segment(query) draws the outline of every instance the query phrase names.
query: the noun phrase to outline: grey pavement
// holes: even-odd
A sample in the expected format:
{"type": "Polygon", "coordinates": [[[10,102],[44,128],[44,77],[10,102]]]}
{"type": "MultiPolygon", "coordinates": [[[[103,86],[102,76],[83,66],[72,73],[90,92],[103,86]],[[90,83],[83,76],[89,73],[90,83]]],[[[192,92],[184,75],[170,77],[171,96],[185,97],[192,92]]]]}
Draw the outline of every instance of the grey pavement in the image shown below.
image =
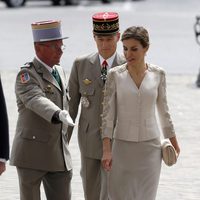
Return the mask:
{"type": "MultiPolygon", "coordinates": [[[[75,7],[53,7],[49,6],[50,2],[29,2],[26,7],[17,9],[8,9],[0,2],[0,20],[1,24],[0,39],[1,43],[0,48],[0,71],[8,108],[10,131],[10,139],[11,145],[14,136],[17,117],[17,111],[14,92],[14,82],[17,71],[22,64],[31,60],[34,54],[32,44],[32,38],[30,24],[32,21],[41,20],[52,18],[63,20],[63,33],[66,33],[71,38],[66,41],[67,48],[62,60],[62,63],[68,75],[73,61],[75,57],[81,54],[90,52],[95,50],[95,46],[92,39],[91,15],[95,12],[107,10],[118,11],[120,15],[121,32],[127,27],[133,25],[142,25],[148,28],[151,38],[151,45],[150,50],[147,56],[148,61],[161,66],[167,71],[167,88],[169,105],[176,131],[181,147],[181,154],[177,164],[172,167],[168,167],[163,164],[157,198],[157,200],[200,200],[200,154],[199,135],[200,125],[199,121],[200,117],[200,89],[195,87],[195,83],[198,70],[200,64],[199,55],[199,48],[195,42],[193,27],[195,21],[195,17],[199,10],[199,0],[182,0],[181,3],[177,0],[145,0],[134,2],[130,1],[122,2],[114,2],[110,5],[106,6],[96,2],[88,3],[75,7]]],[[[7,165],[7,171],[0,178],[0,200],[19,200],[18,180],[15,167],[7,165]]],[[[84,200],[81,181],[79,173],[80,167],[80,155],[77,140],[77,128],[72,137],[70,148],[73,157],[74,173],[72,184],[73,200],[84,200]]],[[[42,189],[42,200],[45,200],[44,193],[42,189]]],[[[119,51],[122,51],[121,44],[119,44],[119,51]]]]}
{"type": "MultiPolygon", "coordinates": [[[[200,161],[199,157],[200,153],[199,136],[200,125],[199,122],[199,115],[200,105],[198,101],[200,100],[200,89],[195,87],[194,83],[197,77],[193,75],[167,75],[168,95],[168,100],[174,124],[181,148],[181,153],[178,162],[175,166],[168,167],[163,164],[157,198],[157,200],[200,200],[200,169],[199,165],[200,161]]],[[[3,85],[4,85],[10,123],[11,145],[12,143],[17,117],[17,113],[14,92],[14,80],[16,75],[16,71],[10,71],[8,74],[8,70],[1,72],[3,85]]],[[[0,178],[0,200],[19,200],[18,180],[15,168],[8,165],[7,170],[0,178]]],[[[83,200],[82,184],[79,173],[80,167],[80,155],[77,142],[77,129],[72,136],[72,140],[70,144],[70,148],[73,160],[74,169],[74,173],[72,181],[73,200],[83,200]]],[[[45,199],[43,191],[42,193],[42,199],[45,199]]]]}

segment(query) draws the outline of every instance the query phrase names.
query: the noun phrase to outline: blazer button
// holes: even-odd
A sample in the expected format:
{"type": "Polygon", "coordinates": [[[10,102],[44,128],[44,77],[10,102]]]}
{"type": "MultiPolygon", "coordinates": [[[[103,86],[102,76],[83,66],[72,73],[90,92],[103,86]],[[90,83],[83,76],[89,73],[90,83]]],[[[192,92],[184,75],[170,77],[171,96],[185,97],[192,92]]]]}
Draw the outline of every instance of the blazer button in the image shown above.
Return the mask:
{"type": "Polygon", "coordinates": [[[31,137],[34,139],[36,139],[36,136],[31,137]]]}

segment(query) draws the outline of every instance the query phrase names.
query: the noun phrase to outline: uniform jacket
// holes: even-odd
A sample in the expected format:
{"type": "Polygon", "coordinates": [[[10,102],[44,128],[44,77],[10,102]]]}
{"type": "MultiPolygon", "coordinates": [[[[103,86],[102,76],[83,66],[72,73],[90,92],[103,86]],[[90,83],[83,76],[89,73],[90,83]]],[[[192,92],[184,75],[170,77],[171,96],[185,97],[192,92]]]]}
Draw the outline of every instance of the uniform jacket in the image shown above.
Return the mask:
{"type": "Polygon", "coordinates": [[[156,117],[156,108],[157,108],[159,116],[161,127],[165,138],[170,138],[175,136],[175,132],[169,112],[167,103],[166,92],[166,84],[165,75],[164,71],[160,68],[156,66],[148,64],[148,70],[139,88],[136,85],[132,79],[126,67],[126,64],[115,68],[110,71],[106,84],[104,103],[103,113],[102,118],[102,137],[116,138],[117,139],[136,142],[150,140],[159,137],[160,133],[156,117]]]}
{"type": "Polygon", "coordinates": [[[8,160],[9,156],[9,133],[8,122],[6,106],[3,90],[1,80],[0,78],[0,159],[3,159],[8,160]]]}
{"type": "Polygon", "coordinates": [[[20,167],[50,171],[63,171],[67,168],[69,171],[72,167],[70,154],[68,150],[67,135],[66,136],[67,127],[61,124],[53,124],[51,121],[54,114],[57,110],[64,109],[68,110],[66,88],[66,79],[64,71],[60,66],[56,66],[62,82],[62,89],[47,69],[38,61],[34,58],[33,63],[23,67],[17,76],[15,88],[18,110],[19,113],[18,118],[16,132],[11,153],[10,164],[20,167]]]}
{"type": "MultiPolygon", "coordinates": [[[[100,131],[101,125],[102,104],[103,98],[103,94],[104,84],[101,78],[101,67],[98,53],[80,57],[76,59],[73,65],[69,80],[69,111],[71,116],[73,120],[77,117],[78,110],[80,101],[81,101],[81,109],[79,121],[78,137],[80,150],[83,155],[92,158],[101,159],[102,153],[102,144],[100,131]]],[[[112,67],[119,65],[125,62],[124,58],[120,55],[116,54],[112,67]]],[[[71,126],[69,132],[72,132],[71,126]]]]}

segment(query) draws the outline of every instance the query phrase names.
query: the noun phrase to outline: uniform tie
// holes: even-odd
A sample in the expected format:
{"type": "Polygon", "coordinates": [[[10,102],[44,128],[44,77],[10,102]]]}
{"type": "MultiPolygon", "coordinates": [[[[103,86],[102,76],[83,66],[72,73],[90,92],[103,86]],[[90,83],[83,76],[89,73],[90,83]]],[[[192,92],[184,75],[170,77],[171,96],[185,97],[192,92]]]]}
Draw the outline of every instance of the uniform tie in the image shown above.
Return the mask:
{"type": "Polygon", "coordinates": [[[58,71],[55,69],[53,69],[52,72],[53,77],[54,77],[60,86],[61,86],[61,81],[58,71]]]}
{"type": "Polygon", "coordinates": [[[104,83],[105,83],[107,76],[107,68],[108,64],[106,60],[104,60],[102,64],[101,75],[101,77],[104,83]]]}

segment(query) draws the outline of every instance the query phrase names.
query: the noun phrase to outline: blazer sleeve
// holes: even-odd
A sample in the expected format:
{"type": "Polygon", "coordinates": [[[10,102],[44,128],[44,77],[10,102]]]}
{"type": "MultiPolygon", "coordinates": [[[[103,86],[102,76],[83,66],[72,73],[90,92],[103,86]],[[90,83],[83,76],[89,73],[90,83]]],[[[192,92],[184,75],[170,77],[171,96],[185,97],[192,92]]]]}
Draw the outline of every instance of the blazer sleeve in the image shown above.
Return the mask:
{"type": "Polygon", "coordinates": [[[159,118],[161,126],[162,131],[164,136],[164,138],[170,138],[174,136],[175,136],[175,132],[174,128],[169,111],[167,100],[166,89],[166,80],[165,73],[166,72],[162,71],[160,73],[160,82],[158,90],[157,107],[159,118]]]}
{"type": "Polygon", "coordinates": [[[114,130],[114,127],[116,123],[116,88],[114,76],[114,71],[112,70],[110,70],[108,74],[107,79],[105,85],[104,97],[103,104],[102,123],[102,138],[103,138],[107,137],[112,139],[114,130]]]}
{"type": "Polygon", "coordinates": [[[4,96],[2,84],[0,78],[0,112],[1,110],[0,115],[0,158],[3,159],[8,160],[9,158],[9,130],[8,121],[6,105],[4,96]]]}

